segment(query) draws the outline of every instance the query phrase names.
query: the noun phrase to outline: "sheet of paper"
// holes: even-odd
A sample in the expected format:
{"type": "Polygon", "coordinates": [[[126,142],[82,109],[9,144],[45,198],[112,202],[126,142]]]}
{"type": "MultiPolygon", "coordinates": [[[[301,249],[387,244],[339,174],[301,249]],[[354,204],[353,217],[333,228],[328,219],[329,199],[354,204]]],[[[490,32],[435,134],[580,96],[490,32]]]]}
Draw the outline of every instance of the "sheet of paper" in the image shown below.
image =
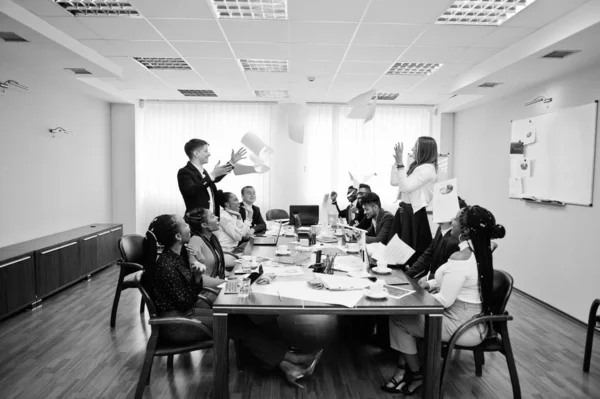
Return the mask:
{"type": "Polygon", "coordinates": [[[255,155],[255,156],[264,160],[270,156],[273,153],[273,149],[264,143],[260,137],[256,134],[252,132],[247,132],[241,139],[242,144],[247,147],[249,151],[255,155]]]}
{"type": "Polygon", "coordinates": [[[351,271],[346,274],[350,277],[357,278],[368,278],[373,276],[364,270],[359,270],[357,271],[351,271]]]}
{"type": "Polygon", "coordinates": [[[509,196],[514,197],[522,196],[523,192],[522,177],[512,177],[510,178],[509,179],[509,196]]]}
{"type": "Polygon", "coordinates": [[[370,257],[377,260],[384,260],[384,255],[386,246],[379,242],[375,242],[377,243],[371,243],[366,245],[367,252],[370,257]]]}
{"type": "Polygon", "coordinates": [[[253,293],[275,296],[281,295],[281,297],[314,302],[339,305],[347,307],[354,307],[362,298],[364,294],[364,290],[339,291],[332,291],[325,289],[318,290],[310,288],[306,281],[294,281],[292,282],[275,282],[271,284],[261,285],[253,284],[252,289],[253,293]]]}
{"type": "Polygon", "coordinates": [[[376,89],[372,89],[368,91],[360,94],[348,101],[348,104],[354,107],[363,107],[368,105],[372,100],[373,96],[377,95],[376,94],[376,89]]]}
{"type": "Polygon", "coordinates": [[[451,179],[443,181],[434,184],[433,201],[433,221],[437,224],[451,221],[456,215],[459,209],[457,179],[451,179]]]}
{"type": "Polygon", "coordinates": [[[304,275],[304,272],[302,268],[297,266],[286,266],[282,267],[274,266],[263,266],[264,274],[272,274],[276,276],[293,276],[304,275]]]}
{"type": "Polygon", "coordinates": [[[364,270],[365,266],[361,258],[354,256],[340,256],[336,257],[334,262],[333,269],[346,272],[364,270]]]}
{"type": "Polygon", "coordinates": [[[264,173],[271,169],[267,166],[265,165],[246,165],[238,163],[237,163],[234,168],[234,174],[237,175],[242,175],[256,173],[264,173]]]}
{"type": "Polygon", "coordinates": [[[303,145],[305,130],[305,124],[307,113],[307,108],[306,104],[296,103],[281,103],[277,105],[277,130],[278,134],[286,134],[291,140],[303,145]]]}
{"type": "Polygon", "coordinates": [[[394,235],[385,248],[384,257],[384,261],[388,264],[404,264],[415,252],[415,250],[405,243],[396,235],[394,235]]]}
{"type": "Polygon", "coordinates": [[[373,118],[375,112],[376,106],[375,103],[363,106],[357,106],[353,108],[347,116],[348,119],[361,119],[365,120],[365,123],[369,121],[373,118]]]}
{"type": "Polygon", "coordinates": [[[345,276],[337,275],[321,274],[317,274],[317,278],[321,280],[328,289],[335,290],[346,290],[363,289],[371,285],[373,283],[368,280],[361,278],[356,278],[345,276]]]}

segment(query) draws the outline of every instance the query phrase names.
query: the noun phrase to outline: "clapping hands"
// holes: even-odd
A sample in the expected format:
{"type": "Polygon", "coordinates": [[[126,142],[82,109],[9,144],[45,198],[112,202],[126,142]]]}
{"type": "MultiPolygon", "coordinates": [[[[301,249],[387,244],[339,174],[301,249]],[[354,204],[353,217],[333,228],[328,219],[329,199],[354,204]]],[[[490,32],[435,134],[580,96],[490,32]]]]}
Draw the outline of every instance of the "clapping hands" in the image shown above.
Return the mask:
{"type": "Polygon", "coordinates": [[[403,152],[404,146],[403,148],[403,143],[397,143],[394,147],[394,155],[395,163],[398,165],[402,165],[403,161],[403,152]]]}
{"type": "Polygon", "coordinates": [[[233,165],[243,159],[246,158],[246,149],[242,147],[236,153],[232,148],[230,162],[233,165]]]}

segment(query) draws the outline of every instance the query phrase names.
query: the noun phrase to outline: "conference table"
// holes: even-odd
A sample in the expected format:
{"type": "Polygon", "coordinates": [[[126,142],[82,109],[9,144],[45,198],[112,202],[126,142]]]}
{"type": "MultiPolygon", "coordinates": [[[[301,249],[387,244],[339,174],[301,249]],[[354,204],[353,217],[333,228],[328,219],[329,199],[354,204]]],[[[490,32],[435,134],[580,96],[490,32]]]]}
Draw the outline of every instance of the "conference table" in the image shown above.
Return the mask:
{"type": "MultiPolygon", "coordinates": [[[[392,270],[392,276],[403,278],[410,284],[415,292],[399,299],[387,298],[383,300],[373,300],[365,296],[352,308],[342,306],[274,296],[252,292],[247,298],[240,298],[235,294],[226,294],[222,291],[213,305],[214,375],[213,398],[218,399],[229,399],[229,370],[227,318],[229,314],[243,314],[247,315],[258,314],[284,315],[297,314],[341,315],[425,315],[425,346],[424,383],[422,389],[422,398],[439,399],[439,385],[441,366],[441,335],[443,306],[426,291],[422,289],[416,281],[405,276],[401,270],[392,270]]],[[[252,255],[284,261],[286,257],[276,257],[276,246],[257,246],[250,240],[244,251],[244,255],[252,255]]],[[[299,252],[295,258],[296,264],[303,267],[304,276],[284,277],[286,279],[303,279],[307,281],[314,279],[315,275],[308,267],[314,259],[314,255],[301,256],[305,252],[299,252]]],[[[296,239],[281,236],[278,245],[288,244],[296,239]]],[[[241,267],[238,263],[235,268],[241,267]]],[[[347,274],[336,272],[342,275],[347,274]]],[[[370,271],[375,276],[379,276],[370,271]]],[[[410,287],[406,285],[400,287],[410,287]]]]}

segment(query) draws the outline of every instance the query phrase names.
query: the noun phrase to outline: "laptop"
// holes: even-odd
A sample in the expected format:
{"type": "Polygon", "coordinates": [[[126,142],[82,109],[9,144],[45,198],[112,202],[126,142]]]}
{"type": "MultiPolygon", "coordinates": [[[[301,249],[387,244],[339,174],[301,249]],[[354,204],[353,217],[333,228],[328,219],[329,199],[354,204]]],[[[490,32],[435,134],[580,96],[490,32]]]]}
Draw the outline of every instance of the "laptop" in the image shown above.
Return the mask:
{"type": "Polygon", "coordinates": [[[290,224],[293,224],[293,215],[299,212],[302,226],[310,226],[319,224],[319,205],[290,205],[290,224]]]}
{"type": "Polygon", "coordinates": [[[287,223],[287,221],[285,222],[280,222],[278,232],[276,236],[255,236],[253,239],[253,244],[255,245],[272,246],[276,246],[281,232],[282,226],[287,223]]]}

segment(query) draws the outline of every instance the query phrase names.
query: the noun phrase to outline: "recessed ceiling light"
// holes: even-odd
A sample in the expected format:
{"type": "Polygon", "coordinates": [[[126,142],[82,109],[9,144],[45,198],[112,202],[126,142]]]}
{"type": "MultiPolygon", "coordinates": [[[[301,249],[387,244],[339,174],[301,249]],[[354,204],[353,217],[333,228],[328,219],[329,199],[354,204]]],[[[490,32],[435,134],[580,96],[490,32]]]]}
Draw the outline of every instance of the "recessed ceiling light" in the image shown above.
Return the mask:
{"type": "Polygon", "coordinates": [[[178,91],[182,94],[187,97],[217,97],[217,94],[212,90],[207,90],[187,89],[179,89],[178,91]]]}
{"type": "Polygon", "coordinates": [[[267,98],[289,98],[289,92],[286,90],[255,90],[255,93],[256,97],[267,98]]]}
{"type": "Polygon", "coordinates": [[[248,19],[271,20],[287,20],[287,0],[212,0],[213,6],[215,10],[217,17],[221,19],[248,19]]]}
{"type": "Polygon", "coordinates": [[[561,59],[573,54],[580,52],[580,50],[555,50],[541,57],[542,58],[550,58],[561,59]]]}
{"type": "Polygon", "coordinates": [[[399,95],[399,93],[377,93],[376,95],[371,98],[373,99],[377,98],[377,100],[390,100],[388,101],[395,100],[399,95]]]}
{"type": "Polygon", "coordinates": [[[6,42],[28,42],[27,40],[19,36],[13,32],[0,32],[0,39],[4,40],[6,42]]]}
{"type": "Polygon", "coordinates": [[[244,71],[269,72],[288,72],[288,60],[273,60],[251,59],[239,59],[244,71]]]}
{"type": "Polygon", "coordinates": [[[487,25],[498,26],[505,22],[536,1],[537,0],[455,0],[445,12],[436,20],[436,24],[482,25],[487,25]]]}
{"type": "Polygon", "coordinates": [[[169,70],[191,70],[191,68],[183,59],[179,58],[160,58],[138,57],[132,57],[137,61],[148,69],[169,70]]]}
{"type": "Polygon", "coordinates": [[[477,87],[486,88],[493,88],[499,85],[504,84],[500,82],[486,82],[482,84],[477,87]]]}
{"type": "Polygon", "coordinates": [[[395,63],[386,74],[389,75],[429,75],[442,66],[444,64],[428,63],[395,63]]]}
{"type": "Polygon", "coordinates": [[[93,74],[84,68],[64,68],[64,69],[72,72],[77,75],[90,75],[93,74]]]}
{"type": "Polygon", "coordinates": [[[137,17],[141,17],[139,13],[130,3],[120,0],[52,0],[73,15],[78,17],[93,16],[114,16],[137,17]]]}

